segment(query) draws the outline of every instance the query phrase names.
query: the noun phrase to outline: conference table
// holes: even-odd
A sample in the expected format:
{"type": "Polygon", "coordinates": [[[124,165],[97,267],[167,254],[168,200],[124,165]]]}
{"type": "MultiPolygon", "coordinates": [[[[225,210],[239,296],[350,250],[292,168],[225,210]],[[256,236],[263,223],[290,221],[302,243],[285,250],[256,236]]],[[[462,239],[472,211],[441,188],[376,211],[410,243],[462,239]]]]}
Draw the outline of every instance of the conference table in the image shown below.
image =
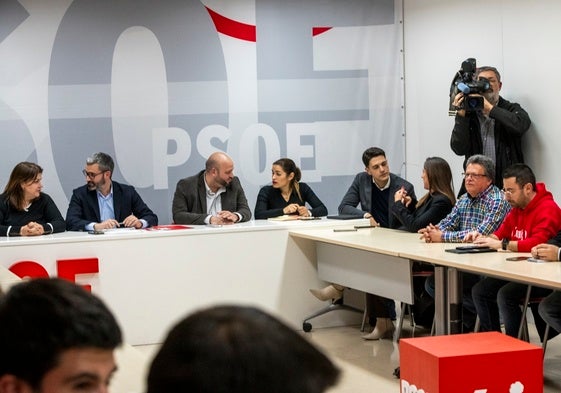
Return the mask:
{"type": "Polygon", "coordinates": [[[411,304],[413,300],[413,291],[411,269],[413,261],[419,261],[435,265],[435,325],[437,334],[457,333],[461,283],[458,272],[463,271],[553,289],[561,289],[561,263],[539,263],[524,261],[508,261],[507,258],[515,256],[531,256],[527,253],[497,252],[465,254],[456,254],[445,251],[459,246],[451,243],[426,243],[419,239],[419,234],[382,228],[359,229],[355,231],[341,232],[328,228],[290,230],[290,236],[311,242],[316,245],[318,274],[321,279],[411,304]]]}
{"type": "MultiPolygon", "coordinates": [[[[59,276],[75,282],[88,288],[103,299],[116,316],[124,332],[126,342],[133,345],[161,343],[172,325],[187,314],[201,308],[220,303],[239,304],[257,306],[274,314],[296,329],[301,329],[303,319],[323,305],[309,293],[309,288],[321,287],[324,283],[317,277],[314,245],[303,246],[287,235],[290,229],[334,228],[339,226],[364,225],[368,220],[341,221],[323,218],[318,220],[294,220],[284,221],[258,220],[226,226],[195,225],[189,226],[165,225],[145,230],[118,229],[95,235],[84,232],[67,232],[35,237],[22,237],[0,238],[0,265],[21,277],[38,277],[59,276]]],[[[319,327],[334,326],[354,321],[355,315],[324,318],[315,324],[319,327]]],[[[13,275],[4,270],[6,287],[13,282],[13,275]]]]}
{"type": "MultiPolygon", "coordinates": [[[[441,282],[437,279],[436,314],[437,331],[441,334],[449,332],[450,316],[447,311],[454,298],[447,293],[457,289],[453,277],[459,269],[557,289],[561,288],[561,264],[555,263],[507,262],[504,252],[478,255],[456,255],[443,251],[456,246],[452,244],[427,244],[419,240],[417,234],[378,228],[357,229],[353,227],[368,224],[368,220],[332,220],[324,219],[308,221],[280,221],[258,220],[227,226],[162,226],[153,230],[123,230],[109,231],[102,235],[91,235],[85,232],[67,232],[36,237],[0,238],[0,265],[21,277],[60,276],[85,286],[101,297],[114,312],[125,333],[125,340],[132,345],[161,343],[171,325],[190,312],[218,303],[233,303],[257,306],[274,314],[296,329],[301,329],[303,320],[323,305],[309,293],[309,289],[324,286],[326,281],[338,283],[365,292],[377,294],[412,304],[411,259],[434,264],[437,277],[443,276],[441,282]],[[349,232],[334,232],[334,229],[354,229],[349,232]],[[325,260],[333,260],[332,265],[326,264],[325,260]]],[[[314,320],[314,327],[336,326],[357,321],[357,315],[350,313],[337,313],[314,320]]],[[[357,302],[362,301],[361,292],[351,292],[357,302]]],[[[16,281],[12,275],[4,271],[10,284],[16,281]]]]}

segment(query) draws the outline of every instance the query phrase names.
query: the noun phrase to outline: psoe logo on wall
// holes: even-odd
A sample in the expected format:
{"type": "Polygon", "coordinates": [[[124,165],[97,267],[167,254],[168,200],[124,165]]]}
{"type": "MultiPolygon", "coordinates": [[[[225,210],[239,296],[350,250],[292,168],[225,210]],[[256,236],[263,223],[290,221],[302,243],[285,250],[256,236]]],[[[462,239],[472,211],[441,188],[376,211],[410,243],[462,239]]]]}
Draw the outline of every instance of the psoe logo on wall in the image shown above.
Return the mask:
{"type": "MultiPolygon", "coordinates": [[[[411,385],[407,380],[401,379],[401,393],[430,393],[422,389],[418,388],[414,385],[411,385]]],[[[519,381],[515,381],[517,382],[512,383],[509,388],[508,393],[524,393],[524,385],[519,381]]],[[[495,393],[486,389],[477,389],[472,393],[495,393]]],[[[502,393],[501,391],[496,393],[502,393]]]]}

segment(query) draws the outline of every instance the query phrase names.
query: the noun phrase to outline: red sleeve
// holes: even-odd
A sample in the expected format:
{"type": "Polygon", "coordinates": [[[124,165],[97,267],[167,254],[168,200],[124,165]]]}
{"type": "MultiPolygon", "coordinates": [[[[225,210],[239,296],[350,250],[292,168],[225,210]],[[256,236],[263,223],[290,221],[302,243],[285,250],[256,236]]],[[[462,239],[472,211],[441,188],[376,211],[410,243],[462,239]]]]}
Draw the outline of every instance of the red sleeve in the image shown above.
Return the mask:
{"type": "Polygon", "coordinates": [[[510,238],[511,237],[512,227],[512,215],[513,215],[512,211],[508,213],[503,222],[495,232],[493,233],[498,239],[502,239],[506,237],[510,238]]]}
{"type": "Polygon", "coordinates": [[[532,214],[532,221],[529,230],[528,236],[523,240],[518,240],[518,252],[530,252],[531,248],[539,244],[547,242],[550,239],[555,237],[561,227],[561,211],[555,202],[551,201],[551,203],[544,204],[532,214]]]}

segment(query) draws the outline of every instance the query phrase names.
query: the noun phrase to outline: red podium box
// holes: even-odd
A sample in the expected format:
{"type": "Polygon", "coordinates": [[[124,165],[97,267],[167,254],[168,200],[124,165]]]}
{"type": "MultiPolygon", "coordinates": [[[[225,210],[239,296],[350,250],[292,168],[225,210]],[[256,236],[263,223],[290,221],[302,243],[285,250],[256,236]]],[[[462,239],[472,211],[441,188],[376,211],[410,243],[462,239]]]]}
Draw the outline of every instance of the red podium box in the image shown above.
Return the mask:
{"type": "Polygon", "coordinates": [[[526,393],[543,392],[543,371],[542,348],[497,332],[478,333],[404,339],[400,339],[400,393],[526,393]]]}

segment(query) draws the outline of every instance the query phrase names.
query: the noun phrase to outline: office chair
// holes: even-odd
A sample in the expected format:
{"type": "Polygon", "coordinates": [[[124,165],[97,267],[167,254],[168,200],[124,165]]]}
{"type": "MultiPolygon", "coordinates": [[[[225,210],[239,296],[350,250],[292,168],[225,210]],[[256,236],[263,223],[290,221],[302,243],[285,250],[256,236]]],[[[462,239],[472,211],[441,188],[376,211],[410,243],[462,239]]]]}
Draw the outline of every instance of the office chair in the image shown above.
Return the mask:
{"type": "MultiPolygon", "coordinates": [[[[414,308],[413,310],[414,304],[410,304],[401,302],[401,311],[399,319],[397,328],[396,341],[400,341],[402,330],[405,313],[409,314],[410,320],[410,325],[412,329],[412,337],[416,336],[415,335],[415,330],[417,326],[415,319],[414,308]]],[[[425,278],[433,275],[435,271],[424,271],[412,271],[412,278],[425,278]]],[[[434,316],[433,321],[431,329],[431,335],[433,335],[434,325],[434,316]]]]}
{"type": "Polygon", "coordinates": [[[312,319],[330,312],[340,310],[344,310],[358,313],[363,314],[362,322],[361,327],[361,331],[365,331],[364,330],[367,314],[367,309],[361,310],[355,307],[344,304],[344,294],[343,297],[331,302],[329,305],[306,317],[303,321],[303,325],[302,325],[304,332],[310,332],[312,329],[312,325],[309,321],[312,319]]]}

